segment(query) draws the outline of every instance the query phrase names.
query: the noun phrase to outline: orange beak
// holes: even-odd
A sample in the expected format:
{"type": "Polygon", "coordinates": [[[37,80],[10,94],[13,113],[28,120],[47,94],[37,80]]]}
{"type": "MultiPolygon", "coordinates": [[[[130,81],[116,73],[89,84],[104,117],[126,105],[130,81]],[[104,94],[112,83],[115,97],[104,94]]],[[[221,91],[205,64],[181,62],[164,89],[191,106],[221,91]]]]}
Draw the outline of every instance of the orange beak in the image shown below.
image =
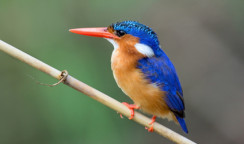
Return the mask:
{"type": "Polygon", "coordinates": [[[119,38],[119,37],[111,33],[107,30],[107,27],[100,27],[96,28],[81,28],[71,29],[69,30],[70,32],[82,35],[97,37],[108,38],[112,39],[119,38]]]}

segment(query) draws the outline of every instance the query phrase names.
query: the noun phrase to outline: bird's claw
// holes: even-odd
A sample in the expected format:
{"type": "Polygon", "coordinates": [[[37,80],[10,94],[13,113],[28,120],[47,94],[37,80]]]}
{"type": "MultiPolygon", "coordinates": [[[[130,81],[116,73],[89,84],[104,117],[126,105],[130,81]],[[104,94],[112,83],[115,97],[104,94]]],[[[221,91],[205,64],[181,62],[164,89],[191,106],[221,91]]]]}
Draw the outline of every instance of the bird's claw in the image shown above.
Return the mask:
{"type": "Polygon", "coordinates": [[[123,115],[121,114],[120,113],[120,118],[123,119],[123,115]]]}
{"type": "Polygon", "coordinates": [[[156,119],[156,116],[153,116],[151,122],[148,124],[151,125],[149,128],[146,127],[144,128],[148,130],[148,132],[153,132],[153,125],[156,119]]]}
{"type": "MultiPolygon", "coordinates": [[[[133,119],[134,115],[134,109],[139,109],[140,107],[136,105],[132,104],[129,104],[125,102],[122,103],[122,104],[129,108],[131,112],[131,115],[129,119],[131,119],[129,120],[133,119]]],[[[121,114],[120,116],[122,116],[121,114]]]]}
{"type": "Polygon", "coordinates": [[[145,127],[146,130],[148,130],[148,132],[153,132],[153,126],[152,126],[149,128],[145,127]]]}

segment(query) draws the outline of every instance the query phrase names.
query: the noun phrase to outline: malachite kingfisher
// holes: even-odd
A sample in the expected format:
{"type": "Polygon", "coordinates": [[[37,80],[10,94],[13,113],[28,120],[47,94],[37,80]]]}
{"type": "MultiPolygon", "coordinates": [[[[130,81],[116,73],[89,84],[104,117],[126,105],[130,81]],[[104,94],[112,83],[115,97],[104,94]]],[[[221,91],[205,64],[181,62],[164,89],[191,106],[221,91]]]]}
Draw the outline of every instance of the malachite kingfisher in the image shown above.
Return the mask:
{"type": "Polygon", "coordinates": [[[153,115],[151,125],[148,131],[153,131],[153,124],[156,118],[157,117],[166,118],[180,124],[184,132],[189,133],[184,119],[185,115],[184,111],[185,108],[182,88],[175,69],[171,61],[162,49],[161,49],[157,35],[151,28],[136,21],[124,21],[112,24],[108,27],[90,28],[82,28],[70,29],[71,32],[83,35],[106,38],[114,47],[111,59],[111,65],[114,77],[118,85],[126,95],[127,95],[133,100],[134,104],[123,103],[131,110],[131,115],[130,119],[132,119],[134,115],[134,110],[139,108],[146,113],[153,115]]]}

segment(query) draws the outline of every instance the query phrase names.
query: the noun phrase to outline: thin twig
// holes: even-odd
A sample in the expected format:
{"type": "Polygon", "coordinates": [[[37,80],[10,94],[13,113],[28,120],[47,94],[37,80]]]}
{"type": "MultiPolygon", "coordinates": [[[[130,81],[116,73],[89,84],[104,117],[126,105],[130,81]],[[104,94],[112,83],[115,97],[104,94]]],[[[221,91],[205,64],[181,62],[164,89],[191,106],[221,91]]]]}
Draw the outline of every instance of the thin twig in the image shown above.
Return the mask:
{"type": "MultiPolygon", "coordinates": [[[[98,101],[103,104],[120,113],[128,117],[130,117],[130,110],[125,106],[116,100],[101,92],[76,79],[69,75],[65,79],[64,83],[69,86],[81,92],[98,101]]],[[[59,80],[62,78],[61,74],[63,73],[62,72],[52,67],[33,57],[8,44],[1,40],[0,41],[0,50],[10,55],[15,58],[20,60],[45,73],[59,80]]],[[[156,122],[154,124],[154,131],[163,136],[174,142],[182,144],[194,144],[196,143],[192,141],[171,130],[164,126],[156,122]]],[[[133,120],[142,125],[148,127],[150,127],[149,123],[151,120],[147,117],[136,111],[133,120]]]]}

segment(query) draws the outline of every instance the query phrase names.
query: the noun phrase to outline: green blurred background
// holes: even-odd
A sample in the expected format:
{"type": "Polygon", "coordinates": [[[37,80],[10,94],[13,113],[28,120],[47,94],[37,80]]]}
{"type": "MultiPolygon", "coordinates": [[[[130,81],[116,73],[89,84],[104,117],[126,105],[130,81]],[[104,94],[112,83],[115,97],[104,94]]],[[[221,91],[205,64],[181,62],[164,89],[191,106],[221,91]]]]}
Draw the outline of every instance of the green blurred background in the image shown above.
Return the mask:
{"type": "MultiPolygon", "coordinates": [[[[77,0],[52,0],[48,1],[26,0],[0,0],[0,39],[5,41],[60,70],[67,69],[71,75],[120,101],[132,102],[129,98],[123,94],[114,81],[110,66],[110,57],[113,49],[112,45],[103,39],[81,36],[68,32],[69,28],[107,26],[114,22],[126,20],[136,20],[151,27],[157,32],[163,48],[175,65],[183,87],[186,106],[186,119],[189,130],[189,135],[184,134],[180,128],[170,121],[157,119],[159,122],[199,143],[217,144],[244,143],[244,126],[243,122],[244,116],[244,89],[244,49],[244,0],[201,0],[197,1],[191,0],[180,1],[174,0],[140,0],[136,1],[126,0],[121,1],[77,0]]],[[[56,83],[56,80],[5,54],[0,51],[0,91],[0,144],[7,144],[118,144],[131,143],[135,144],[160,143],[173,143],[155,133],[149,133],[140,125],[126,118],[120,119],[119,115],[114,111],[86,96],[62,84],[52,88],[36,84],[35,80],[45,83],[56,83]]]]}

